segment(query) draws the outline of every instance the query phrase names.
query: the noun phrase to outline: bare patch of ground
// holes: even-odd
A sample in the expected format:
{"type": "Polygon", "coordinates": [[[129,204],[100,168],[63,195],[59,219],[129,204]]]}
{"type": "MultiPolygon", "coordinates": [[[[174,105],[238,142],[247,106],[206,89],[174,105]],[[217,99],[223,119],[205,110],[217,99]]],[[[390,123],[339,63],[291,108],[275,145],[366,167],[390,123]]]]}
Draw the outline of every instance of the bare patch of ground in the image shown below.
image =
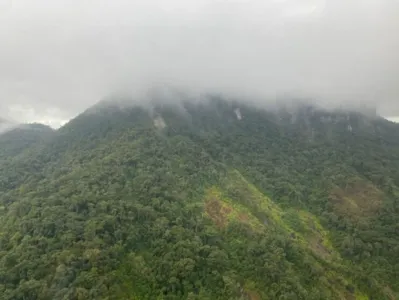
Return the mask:
{"type": "Polygon", "coordinates": [[[205,210],[207,214],[212,220],[216,225],[216,226],[220,228],[224,228],[227,224],[228,220],[228,215],[232,212],[232,208],[223,203],[215,197],[213,197],[206,201],[205,206],[205,210]]]}
{"type": "Polygon", "coordinates": [[[243,294],[244,298],[244,299],[251,300],[261,300],[260,296],[258,295],[259,294],[253,291],[245,290],[243,294]]]}
{"type": "Polygon", "coordinates": [[[396,298],[396,297],[390,287],[386,286],[387,287],[384,287],[383,291],[386,296],[391,300],[395,300],[396,298]]]}
{"type": "Polygon", "coordinates": [[[317,237],[318,236],[315,236],[308,240],[310,249],[316,254],[324,259],[326,259],[330,257],[332,253],[331,254],[331,250],[326,247],[323,243],[323,241],[322,239],[317,237]]]}
{"type": "Polygon", "coordinates": [[[249,216],[245,213],[240,213],[238,216],[238,218],[241,222],[246,223],[250,222],[249,221],[249,216]]]}
{"type": "Polygon", "coordinates": [[[383,200],[383,192],[372,184],[361,180],[358,180],[344,188],[336,188],[330,192],[330,200],[333,205],[336,212],[341,215],[353,219],[357,219],[361,217],[366,217],[374,215],[379,211],[383,200]]]}
{"type": "Polygon", "coordinates": [[[159,116],[155,118],[153,122],[154,122],[154,126],[159,129],[164,129],[166,126],[166,124],[163,118],[159,116]]]}

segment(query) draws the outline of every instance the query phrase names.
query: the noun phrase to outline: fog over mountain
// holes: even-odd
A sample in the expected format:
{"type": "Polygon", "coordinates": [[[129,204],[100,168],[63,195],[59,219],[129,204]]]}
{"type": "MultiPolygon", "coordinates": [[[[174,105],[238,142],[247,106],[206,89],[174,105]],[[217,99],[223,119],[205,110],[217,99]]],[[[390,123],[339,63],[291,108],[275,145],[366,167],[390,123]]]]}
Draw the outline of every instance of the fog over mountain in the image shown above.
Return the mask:
{"type": "Polygon", "coordinates": [[[14,125],[14,124],[8,120],[4,119],[0,117],[0,134],[7,131],[15,126],[14,125]]]}
{"type": "Polygon", "coordinates": [[[399,299],[399,124],[395,124],[399,119],[399,0],[4,0],[0,0],[0,300],[117,300],[121,299],[194,300],[255,300],[272,299],[322,300],[399,299]]]}
{"type": "Polygon", "coordinates": [[[118,1],[36,0],[2,0],[0,7],[0,108],[3,116],[14,118],[24,122],[38,121],[56,127],[106,96],[121,93],[139,99],[142,92],[154,86],[176,86],[196,93],[215,92],[245,99],[250,98],[263,103],[286,97],[310,98],[331,105],[376,106],[379,113],[385,116],[399,116],[399,109],[397,80],[399,76],[399,2],[390,0],[306,0],[228,1],[202,0],[190,1],[174,0],[118,1]]]}

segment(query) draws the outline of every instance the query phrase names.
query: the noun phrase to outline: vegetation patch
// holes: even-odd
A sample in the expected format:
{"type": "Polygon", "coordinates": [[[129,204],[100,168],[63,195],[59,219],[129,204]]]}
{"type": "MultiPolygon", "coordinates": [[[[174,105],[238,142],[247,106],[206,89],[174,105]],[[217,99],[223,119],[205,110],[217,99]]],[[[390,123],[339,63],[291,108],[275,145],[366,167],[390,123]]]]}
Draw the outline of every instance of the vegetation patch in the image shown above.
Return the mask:
{"type": "Polygon", "coordinates": [[[288,230],[290,230],[282,220],[281,217],[283,213],[279,207],[268,197],[257,189],[254,185],[249,182],[236,170],[231,170],[226,178],[224,186],[230,198],[241,205],[247,208],[251,215],[257,218],[259,223],[268,226],[273,224],[281,226],[288,230]]]}
{"type": "MultiPolygon", "coordinates": [[[[228,181],[226,185],[226,189],[231,197],[237,202],[244,206],[251,211],[250,215],[246,214],[242,212],[238,214],[238,220],[244,223],[248,223],[248,218],[257,218],[259,223],[265,226],[275,225],[279,228],[284,230],[292,239],[296,239],[300,241],[316,255],[324,259],[332,259],[332,255],[339,256],[334,250],[330,240],[328,231],[324,229],[317,218],[312,214],[303,210],[294,210],[282,211],[278,205],[274,203],[271,199],[258,190],[254,185],[249,183],[238,171],[234,170],[229,172],[228,181]]],[[[212,195],[221,197],[221,194],[214,191],[212,195]]]]}
{"type": "Polygon", "coordinates": [[[219,228],[225,228],[228,224],[230,222],[236,221],[247,225],[251,228],[257,230],[261,230],[262,226],[258,219],[252,215],[250,210],[246,207],[240,204],[225,196],[219,188],[213,187],[207,190],[205,198],[205,213],[215,224],[219,228]]]}
{"type": "Polygon", "coordinates": [[[349,184],[344,188],[336,188],[332,190],[329,198],[334,207],[334,209],[338,214],[348,218],[355,219],[372,216],[378,212],[382,204],[384,193],[372,184],[359,179],[354,182],[349,184]]]}
{"type": "Polygon", "coordinates": [[[308,244],[311,250],[316,254],[324,259],[326,259],[330,257],[332,252],[324,245],[323,240],[324,239],[319,239],[314,237],[309,240],[308,239],[308,244]]]}
{"type": "Polygon", "coordinates": [[[300,218],[305,229],[305,238],[308,242],[310,249],[315,253],[325,259],[330,258],[334,251],[332,244],[330,240],[328,231],[326,231],[315,216],[308,212],[304,211],[299,211],[298,214],[300,218]]]}
{"type": "Polygon", "coordinates": [[[207,214],[212,220],[216,225],[216,226],[220,228],[224,228],[226,225],[228,221],[228,216],[232,211],[231,207],[214,197],[212,197],[206,201],[205,208],[205,210],[207,214]]]}
{"type": "Polygon", "coordinates": [[[383,291],[386,296],[389,300],[393,300],[397,299],[397,298],[394,293],[390,287],[387,286],[383,288],[383,291]]]}
{"type": "Polygon", "coordinates": [[[257,293],[253,291],[245,291],[244,296],[245,297],[247,298],[245,299],[252,300],[261,300],[261,298],[258,293],[257,293]]]}
{"type": "Polygon", "coordinates": [[[287,223],[291,230],[295,231],[295,233],[291,234],[292,238],[298,239],[303,241],[312,252],[318,256],[324,259],[332,259],[332,255],[334,254],[338,255],[334,250],[327,230],[325,230],[316,217],[310,213],[302,210],[294,210],[292,209],[287,211],[283,216],[283,221],[287,223]]]}

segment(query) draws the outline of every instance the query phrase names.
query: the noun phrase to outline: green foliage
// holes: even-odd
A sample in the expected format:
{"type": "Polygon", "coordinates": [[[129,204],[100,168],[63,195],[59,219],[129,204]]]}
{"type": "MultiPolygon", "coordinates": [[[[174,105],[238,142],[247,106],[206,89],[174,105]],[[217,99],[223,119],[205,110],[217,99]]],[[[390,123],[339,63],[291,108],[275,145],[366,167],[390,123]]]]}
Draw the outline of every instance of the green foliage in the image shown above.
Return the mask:
{"type": "Polygon", "coordinates": [[[0,136],[0,299],[203,299],[394,299],[398,298],[399,254],[399,127],[386,121],[346,112],[327,112],[304,106],[292,111],[283,108],[272,112],[214,98],[210,103],[158,106],[151,113],[141,108],[100,107],[87,111],[57,131],[11,132],[0,136]],[[240,108],[241,120],[233,111],[240,108]]]}

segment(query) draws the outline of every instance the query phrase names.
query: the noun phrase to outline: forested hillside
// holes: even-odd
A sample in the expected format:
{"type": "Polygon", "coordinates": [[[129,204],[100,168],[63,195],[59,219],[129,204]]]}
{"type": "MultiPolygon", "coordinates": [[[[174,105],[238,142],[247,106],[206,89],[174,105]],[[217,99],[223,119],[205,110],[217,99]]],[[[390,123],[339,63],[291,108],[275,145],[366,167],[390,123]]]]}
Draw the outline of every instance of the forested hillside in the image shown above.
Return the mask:
{"type": "Polygon", "coordinates": [[[346,111],[326,111],[305,105],[294,108],[281,107],[268,110],[215,98],[205,102],[161,105],[150,108],[101,105],[82,114],[55,132],[36,125],[38,130],[9,132],[0,136],[0,299],[34,300],[39,299],[166,299],[221,299],[307,299],[399,299],[399,126],[383,119],[346,111]]]}
{"type": "Polygon", "coordinates": [[[52,135],[53,131],[50,127],[40,124],[25,124],[21,125],[17,125],[10,128],[0,135],[0,158],[9,159],[11,155],[12,157],[24,151],[32,145],[36,143],[40,143],[52,135]]]}

